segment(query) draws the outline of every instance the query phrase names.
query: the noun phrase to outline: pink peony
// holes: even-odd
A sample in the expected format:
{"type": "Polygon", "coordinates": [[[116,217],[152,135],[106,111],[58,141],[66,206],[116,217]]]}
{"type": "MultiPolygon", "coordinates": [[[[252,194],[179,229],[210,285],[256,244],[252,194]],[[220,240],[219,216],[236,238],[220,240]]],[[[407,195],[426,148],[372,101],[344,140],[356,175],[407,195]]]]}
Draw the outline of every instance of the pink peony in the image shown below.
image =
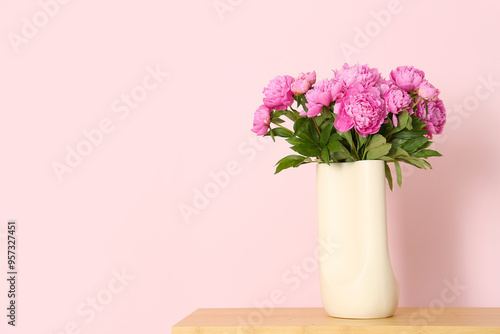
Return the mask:
{"type": "Polygon", "coordinates": [[[435,101],[428,101],[427,104],[428,108],[428,112],[426,114],[425,102],[421,101],[417,104],[416,117],[422,117],[422,121],[428,124],[423,128],[430,131],[425,135],[432,139],[433,135],[442,133],[446,122],[446,111],[442,100],[438,99],[435,101]]]}
{"type": "Polygon", "coordinates": [[[271,116],[272,112],[269,108],[264,105],[261,105],[256,111],[254,115],[253,126],[252,130],[250,130],[258,135],[265,135],[268,131],[269,125],[271,121],[271,116]]]}
{"type": "Polygon", "coordinates": [[[342,83],[346,89],[357,83],[361,84],[365,88],[377,86],[384,81],[376,68],[371,68],[367,65],[361,65],[357,64],[350,67],[346,62],[342,69],[334,71],[335,75],[334,80],[342,83]]]}
{"type": "Polygon", "coordinates": [[[292,83],[291,88],[293,94],[298,95],[306,93],[309,89],[316,81],[316,74],[314,70],[313,72],[301,73],[300,73],[298,78],[292,83]]]}
{"type": "Polygon", "coordinates": [[[308,108],[308,112],[302,111],[300,113],[301,116],[316,117],[321,111],[323,106],[329,106],[331,102],[332,102],[339,98],[341,95],[342,86],[341,83],[332,81],[327,79],[324,79],[316,84],[313,88],[307,92],[305,96],[307,101],[306,106],[308,108]]]}
{"type": "Polygon", "coordinates": [[[399,114],[403,109],[408,108],[411,102],[411,97],[409,93],[401,89],[396,86],[392,86],[390,89],[385,92],[384,97],[386,105],[389,111],[395,114],[399,114]]]}
{"type": "Polygon", "coordinates": [[[415,112],[415,116],[417,117],[421,117],[423,121],[425,121],[427,114],[426,115],[425,102],[421,100],[417,103],[417,107],[415,112]]]}
{"type": "Polygon", "coordinates": [[[286,75],[284,76],[278,76],[271,80],[267,87],[264,88],[263,93],[265,96],[263,100],[266,107],[271,108],[278,110],[284,110],[291,106],[294,100],[293,95],[291,89],[291,85],[294,81],[293,77],[286,75]]]}
{"type": "Polygon", "coordinates": [[[418,88],[424,80],[425,75],[423,71],[417,69],[412,66],[401,66],[396,68],[396,70],[391,71],[390,76],[391,80],[400,88],[408,92],[417,90],[418,88]]]}
{"type": "Polygon", "coordinates": [[[426,80],[419,86],[418,91],[418,95],[423,99],[429,101],[435,101],[437,100],[440,93],[439,89],[436,88],[426,80]]]}
{"type": "Polygon", "coordinates": [[[394,126],[398,126],[398,120],[396,114],[398,114],[405,109],[409,110],[410,114],[414,111],[409,107],[412,101],[410,94],[394,85],[393,85],[385,92],[384,96],[385,104],[389,112],[393,113],[393,120],[394,126]]]}
{"type": "Polygon", "coordinates": [[[347,91],[345,96],[336,103],[334,107],[334,112],[338,115],[334,122],[335,127],[338,131],[343,132],[349,131],[353,126],[359,135],[365,137],[369,134],[373,134],[378,132],[388,114],[388,111],[378,89],[374,87],[365,89],[360,85],[355,85],[355,87],[347,91]]]}

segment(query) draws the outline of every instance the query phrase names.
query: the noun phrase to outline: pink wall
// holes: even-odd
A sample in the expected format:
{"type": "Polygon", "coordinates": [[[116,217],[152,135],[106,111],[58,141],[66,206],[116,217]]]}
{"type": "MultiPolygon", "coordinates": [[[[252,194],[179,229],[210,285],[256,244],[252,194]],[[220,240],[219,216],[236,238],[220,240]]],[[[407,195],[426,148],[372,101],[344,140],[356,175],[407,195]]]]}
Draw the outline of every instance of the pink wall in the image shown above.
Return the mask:
{"type": "MultiPolygon", "coordinates": [[[[328,77],[346,61],[376,66],[385,76],[398,65],[413,65],[424,70],[429,80],[441,89],[450,120],[436,146],[445,157],[433,160],[434,171],[405,169],[404,187],[388,194],[390,252],[401,290],[400,306],[445,306],[500,307],[500,230],[499,217],[500,191],[498,135],[500,93],[500,24],[492,1],[479,0],[474,2],[389,0],[365,1],[259,1],[229,0],[171,1],[21,0],[0,3],[0,86],[0,143],[2,159],[0,178],[0,249],[5,249],[7,219],[18,220],[19,258],[18,333],[168,333],[172,324],[199,307],[268,307],[274,295],[273,307],[321,306],[318,274],[314,259],[317,240],[314,166],[306,166],[273,176],[273,164],[290,151],[284,143],[258,142],[250,131],[253,112],[261,104],[261,90],[273,76],[316,70],[319,77],[328,77]],[[211,187],[212,173],[232,172],[226,183],[210,189],[213,199],[197,202],[188,220],[180,214],[180,207],[194,207],[195,192],[211,187]],[[84,153],[80,160],[70,154],[71,149],[84,153]],[[59,178],[52,165],[59,164],[59,178]],[[94,141],[89,146],[84,133],[94,141]]],[[[0,279],[0,305],[7,306],[7,281],[0,279]]],[[[2,312],[1,333],[14,333],[2,312]]]]}

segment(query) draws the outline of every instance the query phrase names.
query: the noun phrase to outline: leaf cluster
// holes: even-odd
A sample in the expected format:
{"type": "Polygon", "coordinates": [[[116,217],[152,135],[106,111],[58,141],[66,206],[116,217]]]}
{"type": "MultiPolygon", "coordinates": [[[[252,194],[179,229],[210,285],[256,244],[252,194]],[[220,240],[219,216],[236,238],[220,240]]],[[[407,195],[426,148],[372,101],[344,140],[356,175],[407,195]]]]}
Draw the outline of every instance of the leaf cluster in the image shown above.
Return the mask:
{"type": "MultiPolygon", "coordinates": [[[[424,129],[426,125],[420,117],[416,117],[414,111],[410,114],[406,108],[397,117],[396,127],[389,116],[377,133],[364,137],[360,135],[353,129],[343,133],[336,130],[334,124],[336,116],[332,111],[334,102],[328,107],[324,107],[319,115],[315,117],[300,116],[296,109],[277,111],[271,115],[271,123],[277,126],[269,130],[266,135],[271,136],[275,141],[275,137],[283,137],[297,154],[288,155],[277,162],[275,174],[285,169],[314,162],[321,163],[327,163],[352,162],[362,160],[385,160],[386,177],[391,190],[393,189],[393,179],[388,163],[394,163],[397,182],[400,187],[402,183],[401,162],[409,164],[422,169],[433,168],[426,158],[442,155],[438,152],[428,148],[432,143],[426,135],[428,131],[424,129]],[[285,122],[282,117],[286,117],[293,122],[293,131],[281,125],[285,122]]],[[[296,97],[297,106],[303,108],[307,112],[304,95],[296,97]]]]}

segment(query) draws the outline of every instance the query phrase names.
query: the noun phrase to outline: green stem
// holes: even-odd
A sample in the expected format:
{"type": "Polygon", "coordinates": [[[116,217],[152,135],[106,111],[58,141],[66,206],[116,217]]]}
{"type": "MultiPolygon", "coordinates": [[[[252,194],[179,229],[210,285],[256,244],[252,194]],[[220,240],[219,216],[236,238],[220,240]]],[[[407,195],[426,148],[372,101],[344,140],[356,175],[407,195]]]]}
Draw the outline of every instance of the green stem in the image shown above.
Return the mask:
{"type": "Polygon", "coordinates": [[[419,98],[411,108],[413,109],[422,99],[423,98],[419,98]]]}
{"type": "Polygon", "coordinates": [[[321,133],[317,124],[314,118],[312,118],[314,124],[320,136],[321,136],[321,133]]]}
{"type": "Polygon", "coordinates": [[[362,157],[363,157],[363,159],[364,161],[367,153],[366,149],[370,143],[370,142],[372,138],[372,136],[370,136],[367,140],[367,142],[365,144],[365,149],[364,149],[362,157]]]}
{"type": "Polygon", "coordinates": [[[305,95],[299,95],[297,102],[297,107],[302,106],[303,110],[307,112],[306,105],[307,100],[305,99],[305,95]]]}
{"type": "Polygon", "coordinates": [[[278,123],[272,122],[274,124],[285,130],[289,132],[293,135],[295,134],[294,132],[287,128],[283,126],[278,123]]]}
{"type": "Polygon", "coordinates": [[[297,118],[301,116],[300,115],[299,111],[295,110],[294,108],[290,106],[291,107],[289,107],[294,114],[297,118]]]}
{"type": "Polygon", "coordinates": [[[354,151],[358,160],[361,160],[357,151],[356,147],[354,147],[354,151]]]}
{"type": "Polygon", "coordinates": [[[362,160],[362,155],[363,157],[361,150],[362,146],[363,146],[360,139],[361,137],[357,132],[355,136],[356,138],[356,142],[360,150],[361,151],[356,150],[357,154],[359,160],[362,160]]]}
{"type": "MultiPolygon", "coordinates": [[[[353,137],[351,132],[351,139],[352,143],[351,148],[353,149],[358,160],[361,160],[357,151],[356,144],[354,143],[354,139],[356,136],[356,134],[354,138],[353,137]]],[[[348,131],[350,131],[349,129],[348,131]]]]}

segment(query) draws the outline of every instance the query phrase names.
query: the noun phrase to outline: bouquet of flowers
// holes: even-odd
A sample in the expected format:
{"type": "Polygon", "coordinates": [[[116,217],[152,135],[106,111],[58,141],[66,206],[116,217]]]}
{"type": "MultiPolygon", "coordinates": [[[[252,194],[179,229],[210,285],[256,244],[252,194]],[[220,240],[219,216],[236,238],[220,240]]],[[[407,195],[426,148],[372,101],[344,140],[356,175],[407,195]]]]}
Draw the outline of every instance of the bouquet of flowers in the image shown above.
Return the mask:
{"type": "Polygon", "coordinates": [[[443,103],[438,97],[440,91],[426,80],[424,72],[411,66],[401,66],[390,72],[390,81],[383,78],[377,69],[364,65],[351,66],[344,64],[343,68],[334,71],[334,77],[316,82],[316,72],[300,73],[297,79],[287,75],[274,78],[263,91],[263,104],[255,111],[252,131],[259,135],[285,138],[297,154],[289,155],[278,161],[275,174],[287,168],[314,162],[327,164],[363,160],[384,160],[387,180],[392,191],[392,177],[388,162],[394,163],[397,176],[397,182],[401,187],[402,179],[400,161],[422,169],[433,168],[426,158],[442,155],[436,151],[428,148],[434,135],[441,134],[446,121],[446,113],[443,103]],[[285,123],[284,117],[290,120],[285,123]]]}

